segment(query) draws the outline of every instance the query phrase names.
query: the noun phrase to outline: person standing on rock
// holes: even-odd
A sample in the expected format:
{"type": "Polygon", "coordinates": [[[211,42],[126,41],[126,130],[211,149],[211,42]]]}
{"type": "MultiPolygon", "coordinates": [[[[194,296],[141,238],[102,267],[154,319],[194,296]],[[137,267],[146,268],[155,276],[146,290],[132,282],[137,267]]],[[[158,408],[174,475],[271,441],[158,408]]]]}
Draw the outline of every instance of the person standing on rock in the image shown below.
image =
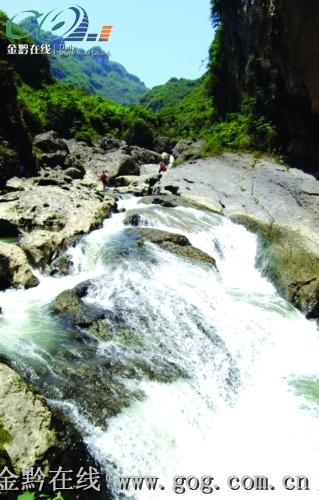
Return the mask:
{"type": "Polygon", "coordinates": [[[102,182],[104,187],[107,187],[107,175],[105,171],[103,171],[103,173],[101,175],[101,180],[102,182]]]}
{"type": "Polygon", "coordinates": [[[164,172],[167,170],[167,169],[164,163],[162,161],[160,164],[159,173],[164,172]]]}

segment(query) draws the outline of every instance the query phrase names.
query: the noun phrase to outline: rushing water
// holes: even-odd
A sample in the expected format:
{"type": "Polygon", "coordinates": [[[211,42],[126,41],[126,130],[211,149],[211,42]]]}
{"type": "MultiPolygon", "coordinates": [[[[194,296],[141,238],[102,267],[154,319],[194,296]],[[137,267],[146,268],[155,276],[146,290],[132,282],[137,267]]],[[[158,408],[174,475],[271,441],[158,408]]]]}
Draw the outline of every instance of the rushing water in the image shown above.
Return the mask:
{"type": "MultiPolygon", "coordinates": [[[[122,201],[122,207],[139,209],[143,225],[186,235],[192,244],[216,258],[218,269],[187,261],[148,242],[141,244],[128,234],[122,222],[125,214],[120,213],[105,221],[104,227],[83,238],[69,253],[73,263],[73,274],[67,277],[46,277],[39,275],[40,286],[27,290],[10,290],[0,295],[0,303],[4,312],[0,319],[0,352],[17,361],[28,379],[61,411],[77,426],[92,452],[106,471],[109,485],[117,498],[121,498],[116,480],[118,475],[158,476],[165,489],[135,491],[131,489],[121,495],[138,499],[177,498],[172,489],[174,475],[195,476],[212,475],[220,489],[213,492],[219,499],[257,497],[266,494],[241,488],[234,493],[227,485],[228,476],[265,475],[276,488],[267,492],[267,498],[318,498],[319,479],[319,345],[317,327],[277,295],[275,289],[254,267],[257,244],[256,237],[243,228],[219,216],[185,208],[168,208],[139,204],[135,198],[122,201]],[[109,319],[110,336],[99,340],[78,330],[66,327],[51,312],[50,306],[57,295],[88,279],[92,280],[86,303],[109,311],[118,319],[115,327],[109,319]],[[286,491],[282,485],[282,477],[304,475],[309,478],[310,491],[286,491]]],[[[186,498],[197,497],[204,493],[186,489],[186,498]]]]}

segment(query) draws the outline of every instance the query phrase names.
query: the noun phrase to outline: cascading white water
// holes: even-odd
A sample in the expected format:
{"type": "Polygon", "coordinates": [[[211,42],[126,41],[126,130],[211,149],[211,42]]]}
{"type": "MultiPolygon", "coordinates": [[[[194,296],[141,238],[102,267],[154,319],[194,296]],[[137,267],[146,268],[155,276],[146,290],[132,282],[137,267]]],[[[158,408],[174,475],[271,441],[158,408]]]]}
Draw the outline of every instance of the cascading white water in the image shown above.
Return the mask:
{"type": "MultiPolygon", "coordinates": [[[[221,499],[265,496],[280,499],[297,495],[301,499],[318,497],[319,434],[318,429],[319,405],[319,345],[317,328],[275,293],[273,286],[254,268],[257,238],[244,229],[219,216],[181,207],[172,209],[137,204],[134,198],[121,203],[128,208],[138,208],[142,224],[186,235],[194,246],[215,257],[218,269],[190,262],[146,242],[140,247],[128,236],[122,222],[125,214],[117,214],[105,222],[104,227],[83,238],[77,246],[69,251],[74,264],[74,275],[63,278],[39,276],[41,283],[36,289],[9,291],[0,295],[4,315],[0,319],[0,350],[30,368],[39,388],[62,378],[54,353],[58,341],[74,352],[78,348],[48,312],[48,305],[58,293],[89,278],[93,281],[86,302],[121,312],[134,339],[128,343],[113,339],[99,342],[91,355],[124,366],[113,377],[127,393],[129,402],[115,416],[97,421],[76,399],[66,398],[62,382],[46,395],[76,423],[93,453],[107,472],[108,481],[117,499],[120,495],[140,499],[176,498],[172,488],[174,475],[195,476],[212,475],[220,490],[212,492],[221,499]],[[265,475],[276,489],[261,493],[240,489],[234,492],[226,485],[230,475],[243,476],[265,475]],[[119,492],[116,480],[118,475],[133,476],[157,476],[165,489],[119,492]],[[309,478],[310,491],[286,491],[282,485],[282,477],[304,475],[309,478]],[[45,365],[50,372],[43,383],[40,375],[45,365]]],[[[187,498],[204,494],[186,489],[187,498]]],[[[111,373],[106,370],[101,379],[107,380],[111,373]]]]}

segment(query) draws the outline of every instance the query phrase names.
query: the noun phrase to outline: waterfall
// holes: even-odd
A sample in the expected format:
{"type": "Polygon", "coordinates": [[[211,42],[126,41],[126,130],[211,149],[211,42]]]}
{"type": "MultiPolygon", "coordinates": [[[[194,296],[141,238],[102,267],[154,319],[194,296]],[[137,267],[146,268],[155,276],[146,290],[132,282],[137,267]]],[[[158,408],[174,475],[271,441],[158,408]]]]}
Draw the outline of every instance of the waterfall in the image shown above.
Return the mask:
{"type": "MultiPolygon", "coordinates": [[[[174,476],[213,476],[220,490],[213,492],[222,500],[230,497],[247,498],[250,493],[241,487],[235,494],[227,485],[228,476],[267,476],[274,490],[268,490],[267,498],[282,499],[294,495],[282,486],[282,477],[306,475],[310,483],[310,491],[298,491],[298,498],[317,498],[319,485],[319,437],[318,430],[319,404],[319,345],[316,325],[278,296],[275,289],[255,268],[257,238],[242,227],[218,215],[182,207],[168,208],[140,203],[135,197],[121,201],[120,207],[138,211],[142,225],[185,235],[193,245],[216,259],[217,268],[186,260],[146,241],[142,245],[129,235],[123,223],[125,213],[114,214],[101,228],[84,237],[68,252],[73,264],[72,274],[66,277],[47,277],[37,273],[41,285],[29,290],[9,290],[0,294],[0,303],[4,312],[0,319],[0,352],[17,361],[24,368],[34,386],[79,429],[90,450],[101,464],[116,498],[130,497],[136,499],[177,498],[172,489],[174,476]],[[85,302],[113,313],[119,322],[116,327],[110,322],[110,338],[92,340],[65,326],[51,313],[50,306],[56,295],[88,279],[92,282],[85,302]],[[164,489],[119,492],[117,480],[118,476],[157,476],[164,489]]],[[[188,498],[202,495],[200,489],[192,491],[186,487],[185,494],[188,498]]]]}

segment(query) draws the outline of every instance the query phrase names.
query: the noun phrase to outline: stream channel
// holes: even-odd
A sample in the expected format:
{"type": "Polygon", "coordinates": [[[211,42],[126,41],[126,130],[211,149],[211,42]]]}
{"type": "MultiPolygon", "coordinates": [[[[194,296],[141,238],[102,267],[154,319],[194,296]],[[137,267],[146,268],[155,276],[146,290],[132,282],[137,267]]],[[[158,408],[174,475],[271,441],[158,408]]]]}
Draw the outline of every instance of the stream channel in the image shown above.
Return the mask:
{"type": "MultiPolygon", "coordinates": [[[[73,263],[72,274],[66,277],[44,276],[35,271],[41,285],[29,290],[8,290],[0,294],[3,314],[0,318],[0,352],[20,364],[28,381],[79,430],[92,453],[104,469],[115,498],[164,499],[177,498],[172,489],[174,475],[195,476],[212,475],[220,489],[213,492],[220,500],[232,498],[259,498],[267,494],[238,489],[235,493],[227,485],[228,476],[265,475],[276,489],[267,491],[268,498],[318,498],[319,479],[319,343],[317,327],[278,295],[270,282],[255,267],[258,237],[220,215],[183,207],[170,208],[144,204],[142,199],[126,197],[119,202],[119,208],[139,210],[140,224],[187,236],[191,244],[215,258],[217,267],[189,261],[146,241],[142,244],[128,234],[128,228],[122,224],[126,213],[113,214],[101,228],[82,238],[68,253],[73,263]],[[69,326],[52,313],[51,307],[56,295],[89,279],[91,284],[85,303],[108,311],[109,337],[100,339],[82,329],[69,326]],[[157,476],[165,489],[120,492],[116,482],[119,475],[157,476]],[[288,491],[282,487],[282,477],[304,475],[309,478],[310,491],[288,491]]],[[[202,497],[202,491],[186,489],[184,498],[202,497]]]]}

